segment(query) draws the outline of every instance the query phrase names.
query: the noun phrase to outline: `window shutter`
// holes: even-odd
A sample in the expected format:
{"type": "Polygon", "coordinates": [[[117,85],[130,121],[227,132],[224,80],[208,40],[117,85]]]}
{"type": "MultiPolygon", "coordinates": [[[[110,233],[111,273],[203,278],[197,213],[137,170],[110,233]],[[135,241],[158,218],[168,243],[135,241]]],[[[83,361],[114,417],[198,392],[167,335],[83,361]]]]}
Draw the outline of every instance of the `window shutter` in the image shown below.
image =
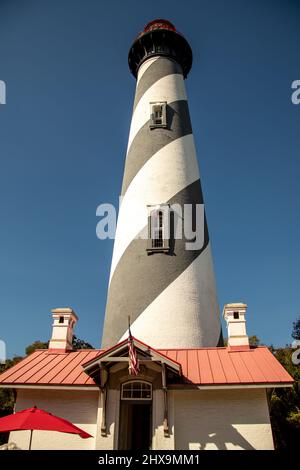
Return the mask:
{"type": "Polygon", "coordinates": [[[162,106],[162,125],[163,127],[167,127],[167,117],[166,108],[166,104],[165,102],[162,106]]]}
{"type": "Polygon", "coordinates": [[[167,219],[168,219],[167,223],[168,227],[168,230],[166,230],[164,229],[163,233],[164,235],[168,235],[168,238],[164,238],[163,241],[163,245],[164,249],[170,249],[170,245],[171,231],[171,223],[170,210],[168,210],[167,215],[167,219]],[[165,233],[168,231],[169,231],[169,233],[165,233]]]}
{"type": "Polygon", "coordinates": [[[152,112],[150,118],[150,127],[153,128],[155,127],[155,118],[153,110],[153,109],[152,107],[152,112]]]}
{"type": "Polygon", "coordinates": [[[149,251],[152,250],[153,246],[152,248],[152,244],[151,227],[151,213],[148,217],[148,233],[147,246],[147,250],[149,250],[148,253],[149,255],[149,251]]]}

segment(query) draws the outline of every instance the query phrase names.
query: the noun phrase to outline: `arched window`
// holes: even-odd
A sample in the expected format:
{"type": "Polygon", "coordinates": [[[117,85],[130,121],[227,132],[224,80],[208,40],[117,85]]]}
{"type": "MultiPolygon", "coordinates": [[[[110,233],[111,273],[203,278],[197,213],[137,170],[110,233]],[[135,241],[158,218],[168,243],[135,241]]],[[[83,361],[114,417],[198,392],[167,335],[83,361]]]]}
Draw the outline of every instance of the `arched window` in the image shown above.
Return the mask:
{"type": "Polygon", "coordinates": [[[148,400],[148,401],[152,399],[152,384],[144,381],[139,381],[135,380],[131,381],[122,384],[121,391],[121,400],[148,400]]]}
{"type": "Polygon", "coordinates": [[[148,218],[148,244],[147,249],[148,253],[159,252],[168,252],[170,248],[170,209],[168,204],[162,204],[155,206],[148,206],[149,215],[148,218]]]}

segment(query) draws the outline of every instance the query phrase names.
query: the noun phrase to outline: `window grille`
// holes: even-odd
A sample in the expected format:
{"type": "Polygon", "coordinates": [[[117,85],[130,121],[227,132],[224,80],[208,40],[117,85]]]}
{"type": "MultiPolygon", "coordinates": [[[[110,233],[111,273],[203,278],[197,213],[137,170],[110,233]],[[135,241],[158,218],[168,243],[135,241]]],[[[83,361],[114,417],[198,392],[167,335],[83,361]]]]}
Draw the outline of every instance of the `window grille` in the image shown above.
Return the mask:
{"type": "Polygon", "coordinates": [[[121,399],[124,400],[151,400],[152,398],[152,386],[150,383],[143,381],[132,381],[122,384],[121,391],[121,399]]]}
{"type": "Polygon", "coordinates": [[[150,123],[150,127],[151,129],[158,128],[162,127],[165,128],[167,127],[166,102],[162,102],[158,103],[157,102],[155,103],[150,103],[151,109],[150,123]]]}

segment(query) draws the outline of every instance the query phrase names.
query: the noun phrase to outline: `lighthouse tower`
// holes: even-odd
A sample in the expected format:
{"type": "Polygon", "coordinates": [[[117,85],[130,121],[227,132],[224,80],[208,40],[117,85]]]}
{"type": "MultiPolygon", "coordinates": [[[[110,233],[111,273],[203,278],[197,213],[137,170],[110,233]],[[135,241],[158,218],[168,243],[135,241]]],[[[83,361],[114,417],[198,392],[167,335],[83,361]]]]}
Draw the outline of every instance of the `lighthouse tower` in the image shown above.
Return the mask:
{"type": "Polygon", "coordinates": [[[186,40],[168,20],[156,20],[149,23],[136,39],[129,52],[129,67],[137,82],[125,165],[119,214],[111,268],[102,345],[106,349],[128,336],[128,317],[130,316],[132,335],[155,348],[186,348],[213,347],[222,344],[222,338],[212,259],[207,224],[203,209],[203,198],[184,81],[190,71],[192,63],[192,51],[186,40]]]}

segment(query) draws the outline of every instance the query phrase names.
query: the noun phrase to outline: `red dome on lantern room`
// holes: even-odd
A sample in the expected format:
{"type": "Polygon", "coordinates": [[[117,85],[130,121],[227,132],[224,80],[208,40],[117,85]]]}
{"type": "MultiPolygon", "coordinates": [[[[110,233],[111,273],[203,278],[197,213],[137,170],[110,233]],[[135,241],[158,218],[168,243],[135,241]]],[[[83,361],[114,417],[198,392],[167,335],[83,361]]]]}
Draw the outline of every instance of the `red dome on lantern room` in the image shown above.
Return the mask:
{"type": "Polygon", "coordinates": [[[141,64],[150,57],[159,55],[160,56],[170,57],[178,62],[182,67],[184,77],[186,77],[190,70],[192,65],[192,52],[188,43],[181,33],[178,32],[175,27],[170,21],[163,19],[155,19],[146,24],[142,32],[140,32],[130,48],[128,60],[130,69],[134,76],[137,77],[137,72],[141,64]]]}

